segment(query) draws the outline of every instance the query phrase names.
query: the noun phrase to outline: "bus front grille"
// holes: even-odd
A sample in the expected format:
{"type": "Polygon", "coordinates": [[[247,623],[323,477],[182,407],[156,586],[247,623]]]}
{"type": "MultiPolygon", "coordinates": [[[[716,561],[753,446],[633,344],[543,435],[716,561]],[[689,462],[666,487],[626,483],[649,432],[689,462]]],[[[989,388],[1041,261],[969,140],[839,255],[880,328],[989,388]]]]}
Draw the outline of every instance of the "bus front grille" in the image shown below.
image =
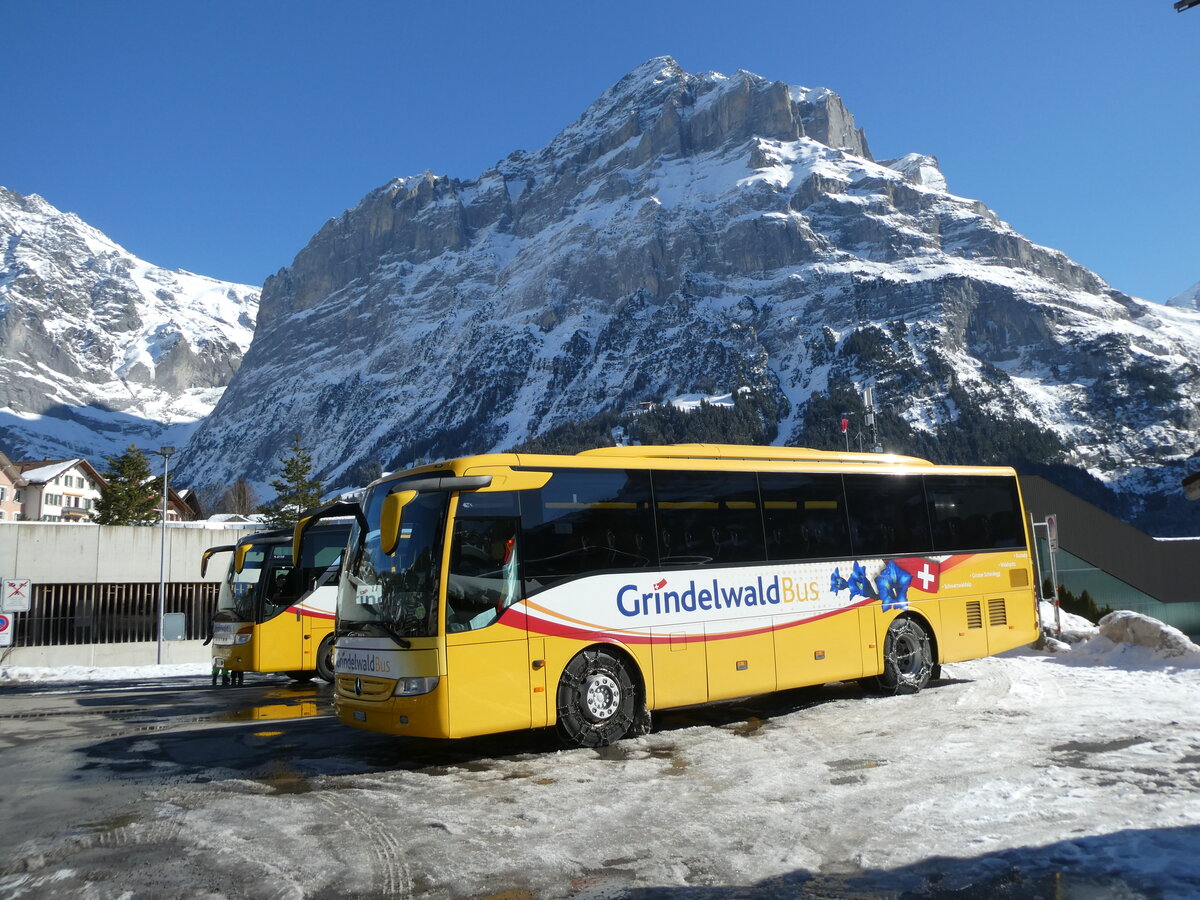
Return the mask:
{"type": "Polygon", "coordinates": [[[376,677],[362,676],[347,674],[339,674],[336,683],[338,693],[349,698],[378,701],[390,698],[396,686],[396,681],[376,677]]]}

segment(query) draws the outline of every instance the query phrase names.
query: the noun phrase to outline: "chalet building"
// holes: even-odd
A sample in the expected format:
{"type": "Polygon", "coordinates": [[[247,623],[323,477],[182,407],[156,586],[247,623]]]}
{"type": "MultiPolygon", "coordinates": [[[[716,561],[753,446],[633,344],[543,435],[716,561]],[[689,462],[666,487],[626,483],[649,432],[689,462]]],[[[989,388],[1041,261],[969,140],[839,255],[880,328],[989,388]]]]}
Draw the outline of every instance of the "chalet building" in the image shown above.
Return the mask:
{"type": "Polygon", "coordinates": [[[0,451],[0,521],[16,521],[21,518],[23,491],[27,487],[27,482],[20,472],[18,466],[9,459],[4,453],[0,451]]]}
{"type": "MultiPolygon", "coordinates": [[[[0,453],[0,491],[13,500],[11,504],[0,501],[0,509],[4,514],[0,519],[7,521],[18,520],[70,523],[84,523],[92,521],[96,503],[106,482],[102,475],[85,459],[27,461],[12,463],[0,453]],[[3,462],[12,469],[11,486],[5,481],[3,462]]],[[[171,488],[168,492],[167,522],[191,521],[202,517],[199,502],[191,490],[171,488]]]]}
{"type": "Polygon", "coordinates": [[[84,457],[64,460],[23,461],[15,464],[26,485],[21,490],[21,516],[24,520],[55,522],[87,522],[91,520],[94,506],[106,481],[84,457]]]}

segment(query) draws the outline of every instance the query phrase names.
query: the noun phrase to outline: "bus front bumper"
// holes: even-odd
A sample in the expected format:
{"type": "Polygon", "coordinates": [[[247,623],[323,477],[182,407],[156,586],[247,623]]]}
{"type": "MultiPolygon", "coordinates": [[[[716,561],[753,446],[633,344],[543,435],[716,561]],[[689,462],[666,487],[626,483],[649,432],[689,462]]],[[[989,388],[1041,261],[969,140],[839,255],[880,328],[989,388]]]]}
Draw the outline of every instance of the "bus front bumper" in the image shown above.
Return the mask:
{"type": "Polygon", "coordinates": [[[413,696],[395,696],[397,680],[342,674],[336,677],[333,704],[339,721],[353,727],[383,733],[416,737],[444,738],[449,736],[447,710],[443,678],[431,691],[413,696]]]}

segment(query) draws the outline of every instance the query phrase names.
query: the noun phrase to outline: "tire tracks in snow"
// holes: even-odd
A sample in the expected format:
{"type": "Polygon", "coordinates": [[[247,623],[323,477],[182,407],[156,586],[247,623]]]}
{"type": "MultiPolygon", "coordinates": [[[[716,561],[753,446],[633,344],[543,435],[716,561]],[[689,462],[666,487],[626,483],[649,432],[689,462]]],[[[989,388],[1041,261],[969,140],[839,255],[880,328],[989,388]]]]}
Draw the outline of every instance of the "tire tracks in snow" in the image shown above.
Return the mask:
{"type": "Polygon", "coordinates": [[[407,865],[404,861],[402,845],[391,829],[395,823],[383,822],[371,814],[364,805],[358,804],[334,791],[323,791],[312,796],[328,810],[328,818],[339,824],[344,824],[353,829],[356,840],[368,849],[374,860],[375,868],[367,882],[372,885],[379,885],[379,895],[389,898],[409,898],[413,896],[413,880],[407,865]]]}

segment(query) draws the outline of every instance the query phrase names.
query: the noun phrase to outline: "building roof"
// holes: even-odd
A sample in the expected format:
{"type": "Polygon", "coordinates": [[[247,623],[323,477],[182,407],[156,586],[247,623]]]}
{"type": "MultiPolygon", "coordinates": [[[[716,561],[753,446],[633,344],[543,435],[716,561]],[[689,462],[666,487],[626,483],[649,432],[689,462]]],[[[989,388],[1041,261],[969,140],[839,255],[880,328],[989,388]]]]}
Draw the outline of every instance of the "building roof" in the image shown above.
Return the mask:
{"type": "Polygon", "coordinates": [[[64,460],[21,461],[15,464],[23,477],[29,484],[44,484],[75,467],[82,467],[92,479],[99,485],[106,484],[105,480],[86,458],[75,458],[64,460]]]}
{"type": "Polygon", "coordinates": [[[25,477],[21,474],[19,466],[11,461],[3,452],[0,452],[0,469],[16,487],[24,487],[27,483],[25,477]]]}

